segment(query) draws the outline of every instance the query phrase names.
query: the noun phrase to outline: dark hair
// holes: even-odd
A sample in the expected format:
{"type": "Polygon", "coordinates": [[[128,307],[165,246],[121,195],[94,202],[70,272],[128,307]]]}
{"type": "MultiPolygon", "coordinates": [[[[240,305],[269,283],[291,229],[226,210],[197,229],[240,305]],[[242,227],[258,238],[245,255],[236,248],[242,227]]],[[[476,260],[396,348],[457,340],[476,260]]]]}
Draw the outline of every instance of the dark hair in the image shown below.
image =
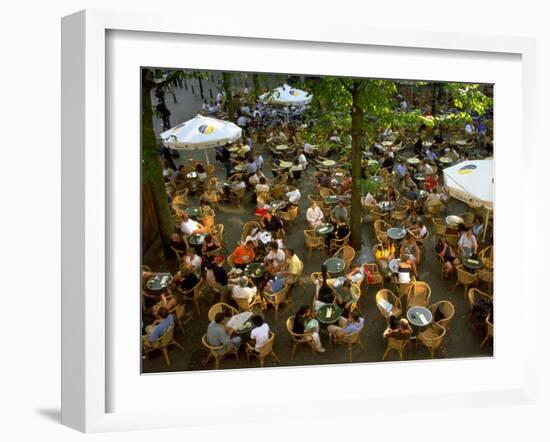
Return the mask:
{"type": "Polygon", "coordinates": [[[271,241],[269,244],[269,248],[271,248],[275,250],[278,250],[279,247],[277,242],[275,241],[271,241]]]}
{"type": "Polygon", "coordinates": [[[286,248],[286,249],[292,257],[293,256],[295,255],[294,249],[290,248],[286,248]]]}
{"type": "Polygon", "coordinates": [[[389,318],[389,328],[393,330],[397,329],[399,324],[398,320],[396,316],[392,314],[389,318]]]}
{"type": "Polygon", "coordinates": [[[203,165],[199,163],[199,164],[196,165],[196,171],[199,173],[204,173],[205,171],[205,169],[203,165]]]}
{"type": "Polygon", "coordinates": [[[263,318],[259,315],[253,315],[251,319],[252,323],[257,327],[262,326],[264,322],[263,318]]]}
{"type": "Polygon", "coordinates": [[[209,242],[212,241],[212,236],[211,234],[207,234],[204,239],[205,242],[209,242]]]}
{"type": "Polygon", "coordinates": [[[266,179],[263,177],[261,177],[259,181],[261,184],[265,184],[266,183],[266,179]]]}
{"type": "Polygon", "coordinates": [[[158,315],[163,319],[167,318],[168,314],[169,314],[168,310],[164,307],[160,307],[158,311],[158,315]]]}
{"type": "Polygon", "coordinates": [[[214,319],[217,324],[221,323],[225,317],[225,314],[223,312],[219,312],[215,315],[214,319]]]}
{"type": "Polygon", "coordinates": [[[343,283],[342,287],[352,288],[351,287],[351,283],[350,281],[346,279],[343,283]]]}
{"type": "Polygon", "coordinates": [[[354,311],[351,312],[350,315],[353,321],[358,321],[360,318],[360,316],[358,312],[354,310],[354,311]]]}
{"type": "Polygon", "coordinates": [[[303,316],[306,312],[310,310],[310,307],[307,305],[302,305],[299,309],[297,313],[297,315],[303,316]]]}
{"type": "Polygon", "coordinates": [[[247,246],[253,246],[254,244],[252,240],[248,240],[245,244],[247,246]]]}

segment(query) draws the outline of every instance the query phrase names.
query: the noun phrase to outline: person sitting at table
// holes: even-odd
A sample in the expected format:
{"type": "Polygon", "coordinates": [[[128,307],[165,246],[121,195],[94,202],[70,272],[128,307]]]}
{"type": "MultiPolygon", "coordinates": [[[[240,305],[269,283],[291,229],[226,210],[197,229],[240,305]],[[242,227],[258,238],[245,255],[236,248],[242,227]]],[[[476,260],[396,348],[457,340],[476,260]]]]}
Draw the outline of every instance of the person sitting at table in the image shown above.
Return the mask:
{"type": "Polygon", "coordinates": [[[327,188],[331,188],[331,181],[332,179],[330,175],[326,174],[324,175],[322,175],[319,179],[319,183],[320,187],[327,188]]]}
{"type": "Polygon", "coordinates": [[[389,262],[395,258],[395,247],[394,243],[390,242],[388,238],[385,238],[382,243],[377,249],[375,255],[376,258],[380,264],[380,269],[387,279],[390,273],[389,262]]]}
{"type": "Polygon", "coordinates": [[[334,303],[341,307],[343,311],[342,316],[347,318],[349,315],[351,306],[355,300],[351,291],[351,283],[349,280],[345,280],[341,286],[335,291],[335,299],[334,303]]]}
{"type": "Polygon", "coordinates": [[[154,305],[152,309],[152,313],[155,318],[159,317],[158,313],[160,308],[164,308],[169,311],[176,307],[178,303],[178,296],[173,294],[168,286],[165,291],[162,292],[160,296],[160,300],[154,305]]]}
{"type": "Polygon", "coordinates": [[[286,256],[284,252],[276,241],[271,241],[268,245],[268,254],[264,257],[264,262],[266,266],[266,271],[274,276],[284,265],[286,260],[286,256]]]}
{"type": "Polygon", "coordinates": [[[321,282],[315,281],[316,289],[316,299],[314,305],[316,311],[326,304],[332,304],[335,298],[334,289],[329,285],[327,277],[327,267],[323,264],[321,268],[322,278],[321,282]]]}
{"type": "Polygon", "coordinates": [[[436,187],[432,188],[431,192],[427,197],[425,201],[425,205],[428,212],[428,208],[433,205],[441,204],[441,196],[438,192],[438,190],[436,187]]]}
{"type": "Polygon", "coordinates": [[[269,336],[270,328],[269,326],[260,315],[254,315],[249,319],[252,323],[254,328],[251,330],[250,335],[251,345],[255,346],[254,347],[255,351],[257,351],[269,340],[269,336]]]}
{"type": "MultiPolygon", "coordinates": [[[[158,311],[158,318],[151,324],[145,327],[146,334],[142,337],[142,343],[145,348],[151,347],[154,342],[161,338],[164,334],[169,328],[174,326],[174,318],[165,307],[161,307],[158,311]]],[[[142,357],[146,360],[146,354],[142,357]]]]}
{"type": "MultiPolygon", "coordinates": [[[[294,187],[289,191],[286,194],[287,199],[290,204],[290,206],[296,206],[298,205],[301,198],[301,194],[298,188],[294,187]]],[[[287,207],[287,211],[289,208],[291,207],[287,207]]]]}
{"type": "Polygon", "coordinates": [[[189,216],[186,212],[182,212],[181,219],[182,217],[182,222],[180,228],[183,234],[190,236],[194,234],[203,233],[208,230],[201,224],[189,218],[189,216]]]}
{"type": "Polygon", "coordinates": [[[227,303],[228,299],[229,286],[228,288],[229,279],[228,274],[224,267],[225,258],[221,255],[217,255],[208,263],[207,268],[207,281],[214,290],[218,292],[220,298],[219,302],[227,303]]]}
{"type": "Polygon", "coordinates": [[[249,282],[248,277],[243,276],[239,280],[237,285],[233,287],[232,292],[232,298],[237,299],[246,299],[250,302],[254,297],[257,293],[257,288],[248,286],[249,282]]]}
{"type": "Polygon", "coordinates": [[[256,254],[254,248],[254,244],[252,240],[248,240],[243,244],[238,245],[233,251],[232,254],[233,262],[235,266],[242,269],[250,263],[254,261],[256,254]]]}
{"type": "Polygon", "coordinates": [[[483,219],[481,215],[477,214],[476,216],[475,214],[474,221],[472,227],[472,232],[475,236],[477,241],[478,240],[484,229],[484,223],[483,219]]]}
{"type": "Polygon", "coordinates": [[[393,152],[389,152],[386,156],[382,162],[381,167],[391,172],[392,168],[393,169],[395,161],[394,160],[394,156],[393,152]]]}
{"type": "Polygon", "coordinates": [[[303,165],[300,163],[298,158],[297,157],[294,161],[294,162],[290,168],[289,169],[289,178],[294,181],[299,180],[301,177],[302,172],[304,169],[303,170],[303,165]]]}
{"type": "Polygon", "coordinates": [[[397,196],[395,190],[392,186],[389,186],[386,192],[386,201],[395,202],[396,202],[397,196]]]}
{"type": "MultiPolygon", "coordinates": [[[[205,237],[203,242],[201,246],[201,252],[202,256],[206,258],[206,254],[220,248],[221,246],[220,242],[214,237],[211,234],[207,234],[205,237]]],[[[212,260],[211,258],[210,261],[212,260]]]]}
{"type": "Polygon", "coordinates": [[[336,223],[338,219],[347,219],[349,218],[349,214],[344,200],[340,200],[335,207],[331,210],[330,214],[332,223],[336,223]]]}
{"type": "Polygon", "coordinates": [[[234,194],[238,192],[242,189],[246,189],[246,184],[244,180],[242,179],[242,175],[238,174],[240,175],[236,177],[238,178],[233,179],[231,183],[231,190],[234,194]]]}
{"type": "Polygon", "coordinates": [[[196,174],[197,172],[197,177],[199,180],[199,181],[203,182],[205,181],[207,177],[207,173],[203,164],[199,163],[198,163],[195,168],[196,174]]]}
{"type": "Polygon", "coordinates": [[[308,165],[308,161],[304,153],[304,151],[300,150],[297,152],[298,156],[298,161],[301,166],[302,166],[302,170],[306,170],[308,165]]]}
{"type": "Polygon", "coordinates": [[[306,305],[302,305],[296,314],[294,320],[292,332],[298,334],[311,333],[311,338],[314,344],[314,349],[319,352],[324,352],[325,350],[322,346],[319,334],[319,325],[317,320],[313,319],[311,309],[306,305]]]}
{"type": "Polygon", "coordinates": [[[471,228],[467,228],[462,234],[459,239],[457,243],[458,249],[459,254],[464,257],[468,257],[472,255],[477,253],[478,246],[476,238],[473,233],[471,228]]]}
{"type": "Polygon", "coordinates": [[[272,213],[268,211],[269,212],[265,213],[262,221],[263,228],[268,231],[273,233],[277,233],[279,230],[283,228],[283,224],[281,220],[278,216],[273,215],[272,213]]]}
{"type": "Polygon", "coordinates": [[[418,218],[417,217],[417,221],[409,227],[409,230],[412,234],[413,235],[416,242],[419,246],[423,244],[424,241],[428,234],[428,231],[426,226],[423,221],[418,218]]]}
{"type": "Polygon", "coordinates": [[[338,325],[328,325],[327,329],[332,338],[337,341],[343,339],[345,335],[351,335],[361,330],[364,326],[365,321],[356,310],[350,313],[348,320],[344,316],[340,317],[338,321],[338,325]]]}
{"type": "Polygon", "coordinates": [[[312,229],[315,229],[316,227],[324,222],[324,216],[322,210],[318,206],[318,204],[314,201],[312,201],[310,206],[306,212],[306,219],[310,225],[312,229]]]}
{"type": "Polygon", "coordinates": [[[261,177],[258,184],[255,185],[255,189],[254,187],[256,193],[263,192],[269,192],[270,188],[265,177],[261,177]]]}
{"type": "Polygon", "coordinates": [[[266,184],[270,183],[263,173],[260,169],[257,169],[256,173],[255,173],[250,177],[248,181],[252,188],[255,188],[260,182],[262,178],[264,179],[266,184]]]}
{"type": "Polygon", "coordinates": [[[199,207],[198,209],[199,215],[197,215],[201,218],[204,218],[215,214],[214,210],[212,208],[204,198],[199,199],[199,207]]]}
{"type": "Polygon", "coordinates": [[[178,253],[183,254],[186,252],[188,246],[187,245],[182,239],[180,235],[176,232],[174,232],[170,237],[170,246],[175,249],[178,253]]]}
{"type": "Polygon", "coordinates": [[[263,290],[263,294],[267,299],[273,300],[275,294],[281,291],[287,284],[288,280],[282,272],[278,272],[273,278],[267,281],[263,290]]]}
{"type": "Polygon", "coordinates": [[[453,270],[457,266],[461,263],[455,256],[454,252],[452,248],[448,243],[441,238],[438,238],[435,247],[435,251],[438,255],[442,257],[444,261],[444,279],[448,279],[449,275],[453,270]]]}
{"type": "Polygon", "coordinates": [[[405,254],[401,254],[399,263],[398,261],[397,276],[397,283],[403,284],[410,283],[414,278],[412,264],[411,266],[412,260],[408,259],[405,254]]]}
{"type": "Polygon", "coordinates": [[[420,161],[418,165],[418,169],[419,173],[425,175],[425,176],[429,176],[434,174],[434,170],[432,166],[428,163],[424,161],[420,161]]]}
{"type": "Polygon", "coordinates": [[[351,191],[351,189],[353,181],[351,177],[352,176],[346,175],[348,176],[345,176],[342,182],[341,187],[342,193],[347,193],[351,191]]]}
{"type": "Polygon", "coordinates": [[[182,269],[186,271],[195,273],[196,275],[200,277],[200,272],[202,263],[202,259],[196,252],[195,247],[189,247],[181,263],[182,269]]]}
{"type": "Polygon", "coordinates": [[[395,171],[399,179],[403,179],[407,173],[407,169],[403,161],[399,160],[395,166],[395,171]]]}
{"type": "Polygon", "coordinates": [[[335,229],[327,235],[327,244],[330,244],[330,239],[342,240],[350,233],[350,229],[345,219],[343,218],[338,218],[336,222],[335,229]]]}
{"type": "Polygon", "coordinates": [[[264,163],[264,159],[260,152],[256,151],[258,150],[253,150],[252,155],[252,157],[254,161],[256,164],[257,170],[260,170],[260,173],[264,163]]]}
{"type": "Polygon", "coordinates": [[[416,142],[415,141],[414,148],[415,154],[418,156],[422,156],[423,154],[423,142],[421,137],[420,136],[416,142]]]}
{"type": "Polygon", "coordinates": [[[225,314],[222,312],[217,312],[214,318],[214,322],[211,322],[208,326],[206,335],[208,335],[206,339],[209,345],[216,347],[223,346],[223,348],[217,352],[220,356],[235,349],[238,350],[242,342],[242,338],[238,336],[230,337],[233,332],[231,328],[223,326],[223,322],[225,319],[225,314]]]}
{"type": "Polygon", "coordinates": [[[365,267],[361,266],[354,266],[348,273],[343,276],[337,277],[339,278],[329,279],[327,282],[330,286],[336,289],[342,286],[346,280],[353,284],[358,285],[362,283],[365,278],[365,267]]]}
{"type": "Polygon", "coordinates": [[[383,336],[385,338],[392,338],[400,340],[407,340],[411,338],[413,331],[407,319],[403,318],[399,320],[398,327],[397,324],[396,316],[390,315],[390,322],[388,328],[384,331],[383,336]],[[392,322],[392,317],[394,319],[392,322]]]}
{"type": "MultiPolygon", "coordinates": [[[[402,178],[401,181],[401,185],[403,189],[411,189],[415,191],[416,191],[418,187],[417,185],[411,177],[410,173],[406,172],[402,178]]],[[[410,198],[408,199],[412,199],[414,198],[410,198]]]]}
{"type": "Polygon", "coordinates": [[[210,205],[212,204],[216,205],[222,198],[223,200],[223,191],[218,190],[214,184],[212,184],[208,186],[208,187],[200,198],[210,205]]]}
{"type": "Polygon", "coordinates": [[[311,158],[315,155],[315,152],[318,146],[316,145],[305,142],[303,145],[304,146],[303,148],[305,155],[311,158]]]}
{"type": "Polygon", "coordinates": [[[250,156],[246,164],[246,174],[249,178],[250,177],[256,173],[258,169],[257,166],[257,164],[253,156],[250,156]]]}
{"type": "Polygon", "coordinates": [[[369,192],[367,192],[367,193],[363,198],[361,202],[362,204],[365,208],[369,208],[371,209],[375,207],[377,203],[377,201],[373,195],[369,192]]]}
{"type": "Polygon", "coordinates": [[[409,233],[402,242],[400,249],[400,255],[404,255],[407,261],[409,261],[412,268],[415,276],[417,275],[417,271],[416,264],[420,259],[420,250],[413,235],[409,233]]]}
{"type": "Polygon", "coordinates": [[[198,284],[200,280],[195,273],[191,272],[187,269],[182,269],[174,275],[173,283],[183,292],[187,292],[194,288],[198,284]]]}
{"type": "Polygon", "coordinates": [[[409,216],[405,221],[405,225],[407,229],[411,229],[416,227],[417,223],[422,219],[417,215],[417,212],[413,209],[412,209],[409,216]]]}

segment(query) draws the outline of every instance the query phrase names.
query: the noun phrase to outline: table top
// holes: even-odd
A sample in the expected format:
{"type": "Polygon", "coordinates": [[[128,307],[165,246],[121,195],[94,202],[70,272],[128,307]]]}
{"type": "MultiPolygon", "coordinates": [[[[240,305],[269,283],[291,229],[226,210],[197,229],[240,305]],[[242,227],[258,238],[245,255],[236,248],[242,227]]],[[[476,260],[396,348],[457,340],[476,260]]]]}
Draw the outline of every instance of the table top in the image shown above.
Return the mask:
{"type": "Polygon", "coordinates": [[[418,175],[414,175],[414,179],[418,181],[423,181],[425,180],[425,176],[420,174],[416,174],[418,175]]]}
{"type": "Polygon", "coordinates": [[[331,324],[336,322],[340,318],[342,313],[342,309],[338,305],[334,304],[327,304],[323,306],[317,311],[316,318],[320,323],[327,324],[331,324]]]}
{"type": "Polygon", "coordinates": [[[189,217],[197,217],[199,214],[199,209],[194,207],[189,207],[185,209],[185,211],[189,217]]]}
{"type": "Polygon", "coordinates": [[[401,260],[397,258],[396,259],[392,259],[389,264],[389,269],[394,273],[398,273],[398,265],[401,260]]]}
{"type": "Polygon", "coordinates": [[[151,290],[158,291],[162,290],[169,286],[172,282],[173,278],[170,273],[158,273],[150,278],[146,283],[146,287],[151,290]]]}
{"type": "Polygon", "coordinates": [[[315,229],[317,233],[321,235],[325,235],[330,233],[334,230],[334,226],[332,224],[328,223],[325,223],[317,225],[315,229]]]}
{"type": "Polygon", "coordinates": [[[288,150],[289,148],[289,146],[288,145],[280,144],[282,145],[278,145],[274,148],[277,150],[288,150]]]}
{"type": "Polygon", "coordinates": [[[428,192],[424,190],[418,190],[417,193],[418,197],[422,199],[427,197],[428,196],[428,192]]]}
{"type": "Polygon", "coordinates": [[[234,170],[240,172],[241,172],[245,171],[247,166],[244,164],[238,164],[234,166],[234,170]]]}
{"type": "Polygon", "coordinates": [[[325,166],[328,167],[335,166],[336,164],[336,162],[332,160],[325,160],[321,163],[325,166]]]}
{"type": "Polygon", "coordinates": [[[387,147],[392,146],[394,143],[394,141],[385,140],[387,141],[382,141],[381,144],[382,146],[387,147]]]}
{"type": "Polygon", "coordinates": [[[410,157],[412,158],[408,158],[407,161],[410,164],[418,164],[420,161],[421,160],[416,157],[410,157]]]}
{"type": "Polygon", "coordinates": [[[407,312],[407,318],[411,324],[417,327],[424,327],[432,323],[433,319],[432,314],[430,310],[424,307],[418,306],[410,308],[407,312]]]}
{"type": "Polygon", "coordinates": [[[431,147],[433,144],[433,142],[431,141],[423,141],[422,143],[424,147],[431,147]]]}
{"type": "Polygon", "coordinates": [[[483,267],[483,263],[481,259],[480,258],[466,257],[462,257],[462,262],[465,267],[476,270],[481,268],[483,267]]]}
{"type": "Polygon", "coordinates": [[[382,201],[378,203],[377,202],[377,207],[385,211],[390,211],[392,210],[394,206],[392,202],[390,201],[382,201]]]}
{"type": "Polygon", "coordinates": [[[226,324],[226,326],[232,328],[238,334],[243,334],[249,332],[253,327],[253,323],[249,320],[253,314],[250,312],[242,312],[231,317],[226,324]]]}
{"type": "Polygon", "coordinates": [[[258,263],[254,262],[246,266],[244,272],[246,275],[252,278],[259,278],[263,276],[265,272],[265,267],[262,263],[258,263]]]}
{"type": "Polygon", "coordinates": [[[192,245],[202,245],[204,242],[205,237],[209,234],[206,233],[200,233],[192,235],[189,238],[189,243],[192,245]]]}
{"type": "Polygon", "coordinates": [[[380,183],[384,181],[384,178],[382,176],[374,175],[376,176],[372,176],[371,179],[375,182],[380,183]]]}
{"type": "Polygon", "coordinates": [[[238,146],[235,146],[231,147],[227,149],[228,151],[233,153],[238,151],[241,148],[238,146]]]}
{"type": "Polygon", "coordinates": [[[337,195],[327,195],[323,197],[324,201],[328,204],[333,204],[337,203],[339,199],[337,195]]]}
{"type": "Polygon", "coordinates": [[[272,202],[267,205],[270,207],[270,208],[279,210],[287,205],[287,201],[281,200],[273,200],[272,202]]]}
{"type": "Polygon", "coordinates": [[[345,267],[345,263],[342,259],[338,258],[328,258],[323,264],[327,267],[327,271],[330,273],[339,273],[343,271],[345,267]]]}
{"type": "Polygon", "coordinates": [[[279,165],[282,168],[289,168],[291,167],[293,163],[291,162],[285,161],[281,161],[279,165]]]}
{"type": "Polygon", "coordinates": [[[453,142],[457,145],[467,145],[468,143],[468,141],[464,140],[456,140],[453,142]]]}
{"type": "Polygon", "coordinates": [[[449,157],[445,156],[441,156],[443,157],[440,157],[440,162],[447,164],[448,163],[452,163],[453,161],[453,159],[449,157]]]}
{"type": "Polygon", "coordinates": [[[458,226],[458,224],[464,223],[463,219],[461,217],[454,215],[450,215],[445,218],[446,225],[450,227],[454,227],[458,226]]]}
{"type": "Polygon", "coordinates": [[[186,176],[187,178],[194,179],[198,177],[197,173],[193,171],[191,172],[189,172],[186,176]]]}
{"type": "Polygon", "coordinates": [[[392,227],[387,230],[387,233],[388,237],[394,240],[399,240],[403,239],[406,235],[407,233],[406,229],[398,227],[392,227]]]}

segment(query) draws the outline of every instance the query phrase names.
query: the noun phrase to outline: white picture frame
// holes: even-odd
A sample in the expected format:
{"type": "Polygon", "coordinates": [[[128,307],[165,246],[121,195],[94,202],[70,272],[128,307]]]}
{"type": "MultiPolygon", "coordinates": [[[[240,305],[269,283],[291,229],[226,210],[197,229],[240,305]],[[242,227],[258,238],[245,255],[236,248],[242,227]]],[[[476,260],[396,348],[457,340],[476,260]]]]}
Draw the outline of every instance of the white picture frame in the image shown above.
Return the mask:
{"type": "MultiPolygon", "coordinates": [[[[208,425],[214,415],[218,423],[234,421],[216,413],[205,416],[206,405],[196,390],[190,397],[197,401],[194,414],[185,408],[168,412],[144,407],[138,411],[112,410],[108,395],[116,387],[110,374],[113,356],[108,337],[110,316],[108,294],[111,259],[109,244],[113,240],[111,228],[113,205],[109,182],[119,171],[109,162],[113,159],[106,147],[107,140],[106,119],[111,117],[107,107],[108,79],[106,75],[108,50],[107,37],[108,32],[129,33],[139,31],[143,38],[173,38],[192,36],[195,42],[212,37],[230,37],[235,43],[252,44],[267,40],[272,47],[287,48],[304,41],[312,45],[332,45],[337,51],[360,47],[374,47],[380,49],[400,48],[403,52],[423,50],[437,57],[450,53],[475,54],[481,62],[484,54],[497,54],[519,58],[521,69],[521,118],[513,129],[521,146],[521,173],[526,173],[534,153],[535,45],[532,39],[503,36],[490,36],[342,27],[303,26],[298,29],[288,25],[264,23],[240,25],[214,19],[206,22],[187,21],[184,27],[176,16],[88,10],[64,18],[62,24],[62,144],[62,423],[84,432],[199,425],[208,425]]],[[[523,328],[522,347],[518,355],[519,362],[500,383],[494,382],[489,389],[464,387],[461,392],[419,395],[410,390],[392,394],[377,394],[375,405],[359,387],[357,393],[330,400],[346,400],[353,405],[354,414],[371,414],[384,407],[400,408],[394,399],[400,395],[414,398],[417,410],[429,410],[503,404],[533,404],[536,396],[536,382],[531,331],[523,328]]],[[[520,278],[517,284],[523,305],[515,313],[515,321],[527,323],[528,314],[526,305],[536,305],[535,279],[526,277],[529,268],[524,257],[535,254],[529,241],[521,241],[520,278]]],[[[502,196],[508,190],[521,199],[520,223],[536,218],[536,191],[529,192],[522,186],[516,190],[507,188],[505,183],[496,181],[496,214],[507,204],[502,196]]],[[[356,376],[366,365],[320,367],[315,371],[333,375],[338,370],[348,376],[356,376]]],[[[219,387],[226,382],[240,382],[238,373],[220,373],[207,379],[219,387]]],[[[297,417],[297,410],[291,407],[271,409],[270,420],[297,417]]],[[[485,361],[442,361],[454,370],[474,369],[485,361]]],[[[281,370],[287,383],[290,376],[303,380],[313,372],[306,369],[281,370]]],[[[499,358],[506,360],[503,340],[501,357],[497,346],[493,360],[486,363],[484,369],[498,366],[499,358]]],[[[277,377],[277,370],[250,370],[248,377],[260,380],[267,373],[277,377]]],[[[325,403],[316,399],[302,416],[313,416],[325,403]]],[[[239,420],[257,422],[266,419],[261,413],[251,412],[239,420]]],[[[507,273],[496,271],[495,289],[507,290],[501,282],[507,273]]],[[[422,363],[409,363],[405,366],[411,371],[428,370],[422,363]]],[[[401,370],[401,364],[385,364],[386,370],[395,374],[401,370]]],[[[514,339],[504,326],[510,317],[502,316],[503,337],[514,339]]],[[[194,383],[204,381],[206,374],[191,374],[194,383]]],[[[509,313],[504,300],[496,311],[509,313]]],[[[166,383],[168,376],[157,376],[155,381],[166,383]]],[[[495,119],[499,118],[498,98],[495,103],[495,119]]],[[[256,70],[254,62],[249,60],[250,71],[256,70]]],[[[497,224],[495,240],[498,245],[499,237],[497,224]]],[[[149,376],[143,377],[147,383],[153,382],[149,376]]],[[[212,66],[192,66],[196,68],[212,68],[212,66]]],[[[526,234],[521,231],[517,234],[524,239],[526,234]]]]}

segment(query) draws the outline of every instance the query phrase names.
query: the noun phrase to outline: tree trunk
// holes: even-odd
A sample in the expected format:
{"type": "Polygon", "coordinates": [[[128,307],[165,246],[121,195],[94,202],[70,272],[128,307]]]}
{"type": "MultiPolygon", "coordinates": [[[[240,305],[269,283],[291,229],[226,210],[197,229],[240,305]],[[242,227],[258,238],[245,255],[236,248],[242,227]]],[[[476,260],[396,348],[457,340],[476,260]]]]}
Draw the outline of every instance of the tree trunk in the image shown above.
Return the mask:
{"type": "Polygon", "coordinates": [[[230,121],[233,121],[235,108],[234,103],[232,92],[231,79],[231,73],[223,72],[223,85],[224,91],[226,95],[225,100],[226,98],[226,108],[230,121]]]}
{"type": "Polygon", "coordinates": [[[153,202],[156,211],[156,215],[159,226],[159,230],[165,254],[168,257],[174,257],[170,247],[170,237],[174,230],[173,223],[169,206],[160,163],[156,146],[156,138],[154,133],[153,124],[152,104],[151,100],[152,72],[146,69],[142,69],[142,113],[141,117],[142,131],[141,145],[142,157],[142,179],[148,182],[150,186],[153,202]]]}
{"type": "Polygon", "coordinates": [[[352,95],[351,124],[351,135],[352,139],[351,146],[351,163],[352,190],[350,223],[351,235],[351,245],[357,251],[361,249],[362,243],[361,237],[362,229],[361,182],[362,150],[362,126],[364,117],[364,113],[360,103],[360,98],[364,91],[365,84],[359,80],[355,80],[352,95]]]}

